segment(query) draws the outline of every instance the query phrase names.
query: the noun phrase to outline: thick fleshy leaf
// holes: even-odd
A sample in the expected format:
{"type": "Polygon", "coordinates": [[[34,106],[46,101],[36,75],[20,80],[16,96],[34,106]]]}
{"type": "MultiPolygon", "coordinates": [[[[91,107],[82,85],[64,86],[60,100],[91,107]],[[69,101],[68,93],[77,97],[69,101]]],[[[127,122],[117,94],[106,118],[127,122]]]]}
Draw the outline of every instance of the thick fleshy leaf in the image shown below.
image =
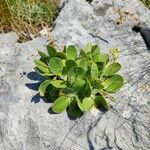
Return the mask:
{"type": "Polygon", "coordinates": [[[104,87],[105,90],[109,92],[113,92],[111,93],[118,91],[123,85],[124,81],[122,76],[118,75],[114,75],[108,78],[102,83],[104,87]]]}
{"type": "Polygon", "coordinates": [[[57,52],[55,49],[56,48],[50,47],[52,46],[47,46],[47,50],[50,58],[53,58],[57,52]]]}
{"type": "Polygon", "coordinates": [[[104,69],[103,72],[103,76],[110,76],[116,73],[121,69],[121,65],[118,63],[115,63],[111,64],[104,69]]]}
{"type": "Polygon", "coordinates": [[[93,44],[89,43],[88,43],[84,46],[83,51],[86,53],[92,52],[91,51],[93,44]]]}
{"type": "Polygon", "coordinates": [[[69,87],[65,87],[62,91],[65,95],[73,95],[74,93],[74,89],[69,87]]]}
{"type": "Polygon", "coordinates": [[[98,75],[99,73],[97,64],[93,62],[91,68],[91,76],[93,79],[97,79],[98,77],[98,75]]]}
{"type": "Polygon", "coordinates": [[[99,90],[103,88],[102,82],[99,80],[95,80],[92,85],[93,87],[93,89],[99,89],[99,90]]]}
{"type": "Polygon", "coordinates": [[[99,45],[93,45],[92,48],[91,52],[92,58],[94,62],[98,62],[99,60],[100,50],[98,46],[99,45]]]}
{"type": "Polygon", "coordinates": [[[89,81],[87,80],[89,79],[86,79],[86,83],[84,87],[84,90],[80,92],[83,93],[84,97],[88,97],[92,95],[91,94],[92,89],[89,81]]]}
{"type": "Polygon", "coordinates": [[[34,67],[35,72],[41,75],[42,76],[47,77],[54,76],[54,74],[53,74],[49,72],[50,73],[45,73],[38,68],[36,67],[34,67]]]}
{"type": "Polygon", "coordinates": [[[76,78],[72,85],[71,86],[74,90],[75,92],[82,91],[84,86],[85,86],[86,81],[80,78],[76,78]]]}
{"type": "Polygon", "coordinates": [[[51,80],[46,80],[39,86],[38,90],[41,96],[45,96],[44,95],[46,92],[47,87],[51,84],[50,81],[51,80]]]}
{"type": "Polygon", "coordinates": [[[67,67],[64,66],[62,70],[62,75],[65,76],[67,75],[68,71],[67,67]]]}
{"type": "Polygon", "coordinates": [[[58,57],[62,59],[66,59],[66,54],[63,52],[57,52],[55,55],[55,57],[58,57]]]}
{"type": "Polygon", "coordinates": [[[109,105],[105,98],[102,96],[95,96],[95,103],[96,107],[100,106],[105,109],[107,109],[105,110],[109,109],[109,105]]]}
{"type": "Polygon", "coordinates": [[[89,60],[88,55],[83,51],[85,50],[81,50],[80,53],[80,58],[82,58],[86,59],[87,62],[89,60]]]}
{"type": "Polygon", "coordinates": [[[60,58],[56,57],[54,57],[50,59],[49,63],[50,71],[55,74],[59,74],[62,70],[63,66],[63,64],[60,58]]]}
{"type": "Polygon", "coordinates": [[[68,107],[70,99],[69,98],[65,96],[62,96],[57,99],[55,101],[52,106],[52,110],[57,113],[61,113],[62,112],[68,107]]]}
{"type": "Polygon", "coordinates": [[[86,58],[81,58],[79,62],[79,67],[81,67],[85,70],[87,70],[87,63],[86,58]]]}
{"type": "Polygon", "coordinates": [[[68,59],[76,60],[77,56],[77,51],[74,45],[69,45],[71,46],[68,46],[66,50],[66,54],[68,59]]]}
{"type": "Polygon", "coordinates": [[[54,87],[59,88],[65,88],[66,86],[66,82],[65,84],[64,80],[51,80],[51,82],[50,82],[54,87]]]}
{"type": "Polygon", "coordinates": [[[73,60],[66,60],[65,64],[68,70],[69,71],[72,67],[77,66],[77,63],[73,60]]]}
{"type": "Polygon", "coordinates": [[[77,77],[81,78],[84,77],[85,73],[85,70],[83,68],[76,66],[74,67],[73,67],[69,70],[68,75],[69,78],[74,77],[79,78],[77,77]]]}
{"type": "Polygon", "coordinates": [[[63,52],[66,53],[66,51],[67,47],[65,45],[63,48],[63,52]]]}
{"type": "Polygon", "coordinates": [[[38,53],[41,57],[43,59],[47,59],[48,57],[44,52],[40,51],[38,51],[38,53]]]}
{"type": "Polygon", "coordinates": [[[38,69],[39,69],[44,73],[50,73],[49,67],[44,63],[43,62],[39,60],[36,60],[34,61],[38,69]]]}
{"type": "Polygon", "coordinates": [[[109,55],[107,54],[102,54],[102,52],[99,56],[99,62],[102,62],[106,65],[109,61],[109,55]]]}
{"type": "Polygon", "coordinates": [[[84,112],[88,111],[93,105],[94,104],[94,100],[92,98],[88,97],[89,98],[85,98],[81,101],[80,99],[77,99],[77,102],[80,109],[84,112]]]}

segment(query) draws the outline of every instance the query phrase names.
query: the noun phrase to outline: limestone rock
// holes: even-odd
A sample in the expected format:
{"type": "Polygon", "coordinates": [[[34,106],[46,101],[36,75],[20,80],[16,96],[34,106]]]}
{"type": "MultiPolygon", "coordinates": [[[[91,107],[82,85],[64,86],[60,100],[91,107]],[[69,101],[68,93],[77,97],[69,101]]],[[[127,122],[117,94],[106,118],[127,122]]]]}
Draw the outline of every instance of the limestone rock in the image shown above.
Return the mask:
{"type": "Polygon", "coordinates": [[[39,84],[40,78],[33,70],[34,66],[33,59],[38,58],[37,50],[44,50],[47,43],[47,38],[43,36],[22,44],[17,43],[17,36],[15,33],[1,34],[0,37],[0,150],[75,150],[129,150],[146,150],[150,149],[150,89],[150,53],[147,49],[140,35],[132,32],[132,27],[138,22],[145,23],[150,26],[150,12],[142,3],[137,0],[127,1],[129,0],[110,0],[106,1],[100,0],[93,0],[90,4],[84,0],[66,0],[56,21],[56,25],[52,33],[54,39],[59,47],[69,43],[73,43],[79,47],[81,47],[88,42],[99,43],[103,52],[108,52],[109,48],[116,47],[120,49],[119,61],[122,65],[121,73],[124,77],[126,81],[124,87],[115,95],[117,100],[112,106],[110,110],[106,112],[98,111],[93,109],[77,120],[70,120],[65,112],[61,114],[52,114],[48,112],[51,104],[40,98],[36,91],[39,84]]]}

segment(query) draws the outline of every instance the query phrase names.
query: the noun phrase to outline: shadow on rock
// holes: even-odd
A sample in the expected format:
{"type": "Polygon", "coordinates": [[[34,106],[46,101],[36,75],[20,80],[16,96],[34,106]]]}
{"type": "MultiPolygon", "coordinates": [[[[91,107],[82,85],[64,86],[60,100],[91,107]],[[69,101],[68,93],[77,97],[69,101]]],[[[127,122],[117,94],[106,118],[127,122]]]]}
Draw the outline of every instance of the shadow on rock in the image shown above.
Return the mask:
{"type": "MultiPolygon", "coordinates": [[[[43,80],[41,76],[35,72],[31,71],[33,72],[28,73],[27,76],[31,81],[33,83],[26,83],[25,86],[34,91],[38,91],[38,88],[41,83],[43,80]],[[35,82],[36,81],[38,82],[35,82]]],[[[47,100],[46,100],[42,97],[38,94],[40,93],[38,93],[32,97],[31,102],[38,103],[40,102],[40,98],[41,99],[45,102],[47,103],[47,100]]]]}

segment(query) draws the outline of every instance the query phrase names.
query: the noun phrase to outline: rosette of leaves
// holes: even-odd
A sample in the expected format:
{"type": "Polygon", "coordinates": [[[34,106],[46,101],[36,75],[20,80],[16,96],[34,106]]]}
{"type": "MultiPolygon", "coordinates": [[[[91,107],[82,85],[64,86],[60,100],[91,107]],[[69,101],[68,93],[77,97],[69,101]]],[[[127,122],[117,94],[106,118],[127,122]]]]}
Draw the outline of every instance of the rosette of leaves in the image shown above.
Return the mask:
{"type": "Polygon", "coordinates": [[[65,46],[62,51],[58,51],[54,48],[50,46],[47,46],[47,54],[43,53],[44,52],[39,51],[40,59],[35,61],[36,66],[35,69],[43,78],[44,80],[39,87],[39,94],[44,97],[51,99],[53,102],[52,106],[52,110],[57,113],[60,113],[67,109],[67,111],[76,116],[80,114],[89,110],[93,106],[97,107],[101,106],[105,109],[109,109],[109,100],[115,100],[110,94],[118,91],[122,86],[124,81],[122,76],[116,73],[121,69],[121,65],[119,63],[110,61],[108,54],[101,53],[98,45],[93,45],[88,43],[83,49],[81,49],[78,55],[77,50],[74,45],[65,46]]]}

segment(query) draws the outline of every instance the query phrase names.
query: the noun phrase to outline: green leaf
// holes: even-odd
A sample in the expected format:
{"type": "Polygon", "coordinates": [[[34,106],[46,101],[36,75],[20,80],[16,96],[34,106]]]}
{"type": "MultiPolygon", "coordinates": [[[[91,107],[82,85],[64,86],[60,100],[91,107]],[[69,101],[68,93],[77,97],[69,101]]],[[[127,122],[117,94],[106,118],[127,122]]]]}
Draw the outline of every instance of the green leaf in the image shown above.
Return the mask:
{"type": "Polygon", "coordinates": [[[40,51],[38,51],[38,53],[41,57],[43,59],[47,59],[48,57],[44,52],[40,51]]]}
{"type": "Polygon", "coordinates": [[[94,62],[98,62],[99,60],[100,50],[98,46],[99,45],[94,45],[93,47],[92,45],[91,56],[92,54],[92,59],[94,62]]]}
{"type": "Polygon", "coordinates": [[[80,92],[84,94],[84,97],[88,97],[92,95],[91,94],[92,89],[89,81],[87,80],[89,79],[86,79],[86,83],[84,87],[84,90],[80,92]]]}
{"type": "Polygon", "coordinates": [[[63,64],[60,58],[56,57],[54,57],[50,59],[49,63],[50,71],[55,74],[60,74],[60,72],[61,72],[63,68],[63,64]]]}
{"type": "Polygon", "coordinates": [[[98,108],[98,106],[102,106],[104,109],[108,110],[109,109],[109,105],[105,98],[102,96],[95,96],[95,104],[98,108]]]}
{"type": "Polygon", "coordinates": [[[83,51],[86,53],[92,52],[91,51],[93,44],[89,43],[88,43],[84,46],[83,51]]]}
{"type": "Polygon", "coordinates": [[[93,105],[94,104],[94,100],[92,98],[88,97],[89,98],[84,98],[82,101],[78,99],[77,100],[78,105],[80,109],[84,112],[88,111],[93,105]]]}
{"type": "Polygon", "coordinates": [[[80,78],[76,78],[72,85],[71,86],[74,90],[75,92],[82,91],[84,86],[85,86],[86,81],[80,78]]]}
{"type": "Polygon", "coordinates": [[[95,80],[92,85],[93,87],[93,89],[103,89],[104,88],[101,81],[99,80],[95,80]]]}
{"type": "Polygon", "coordinates": [[[64,80],[51,80],[51,82],[50,82],[54,87],[59,88],[65,88],[66,86],[66,85],[64,80]]]}
{"type": "Polygon", "coordinates": [[[109,92],[113,92],[111,93],[118,91],[123,85],[124,81],[122,76],[118,75],[114,75],[108,78],[102,83],[104,87],[105,90],[109,92]]]}
{"type": "Polygon", "coordinates": [[[48,53],[51,59],[52,58],[53,58],[57,52],[58,51],[54,50],[56,49],[48,45],[47,48],[48,53]]]}
{"type": "Polygon", "coordinates": [[[66,54],[68,59],[76,60],[77,57],[77,53],[76,49],[74,45],[69,45],[71,46],[68,46],[66,50],[66,54]]]}
{"type": "Polygon", "coordinates": [[[38,90],[41,96],[44,96],[46,92],[48,86],[50,86],[51,82],[50,84],[50,80],[46,80],[39,86],[38,90]]]}
{"type": "Polygon", "coordinates": [[[77,66],[77,63],[73,60],[66,60],[65,64],[68,70],[69,71],[72,67],[77,66]]]}
{"type": "Polygon", "coordinates": [[[69,87],[65,87],[62,91],[65,95],[73,95],[74,93],[74,89],[69,87]]]}
{"type": "Polygon", "coordinates": [[[67,47],[65,45],[63,48],[63,52],[66,53],[66,51],[67,47]]]}
{"type": "Polygon", "coordinates": [[[93,62],[91,68],[91,76],[93,79],[97,79],[98,77],[99,71],[98,73],[98,68],[97,64],[93,62]]]}
{"type": "Polygon", "coordinates": [[[85,73],[85,70],[83,68],[76,66],[74,67],[73,67],[69,70],[68,75],[69,78],[74,77],[79,78],[77,77],[81,78],[84,77],[85,73]]]}
{"type": "Polygon", "coordinates": [[[102,54],[102,52],[99,56],[99,62],[102,62],[106,65],[109,61],[109,55],[107,54],[102,54]]]}
{"type": "Polygon", "coordinates": [[[49,67],[44,63],[43,62],[39,60],[36,60],[34,61],[38,69],[39,69],[44,73],[50,73],[49,67]]]}
{"type": "Polygon", "coordinates": [[[100,77],[103,71],[104,65],[105,65],[104,62],[98,62],[96,63],[98,67],[98,71],[100,73],[98,73],[100,77]]]}
{"type": "Polygon", "coordinates": [[[55,101],[52,106],[52,110],[57,113],[61,113],[62,112],[68,107],[70,99],[69,98],[65,96],[62,96],[57,99],[55,101]]]}
{"type": "Polygon", "coordinates": [[[62,71],[62,75],[65,76],[67,75],[68,71],[67,67],[63,67],[62,71]]]}
{"type": "Polygon", "coordinates": [[[82,49],[80,52],[80,58],[85,58],[87,62],[89,60],[88,56],[82,49]]]}
{"type": "Polygon", "coordinates": [[[62,59],[66,59],[66,56],[64,52],[57,52],[55,55],[55,57],[58,57],[62,59]]]}
{"type": "Polygon", "coordinates": [[[116,73],[121,69],[121,65],[118,63],[114,63],[106,67],[103,71],[103,76],[110,76],[116,73]]]}
{"type": "Polygon", "coordinates": [[[81,58],[79,61],[79,67],[81,67],[85,70],[87,70],[87,63],[86,58],[81,58]]]}
{"type": "Polygon", "coordinates": [[[46,77],[50,76],[54,76],[54,74],[53,74],[49,72],[50,73],[45,73],[38,68],[36,67],[34,67],[35,72],[41,75],[42,76],[46,77]]]}

